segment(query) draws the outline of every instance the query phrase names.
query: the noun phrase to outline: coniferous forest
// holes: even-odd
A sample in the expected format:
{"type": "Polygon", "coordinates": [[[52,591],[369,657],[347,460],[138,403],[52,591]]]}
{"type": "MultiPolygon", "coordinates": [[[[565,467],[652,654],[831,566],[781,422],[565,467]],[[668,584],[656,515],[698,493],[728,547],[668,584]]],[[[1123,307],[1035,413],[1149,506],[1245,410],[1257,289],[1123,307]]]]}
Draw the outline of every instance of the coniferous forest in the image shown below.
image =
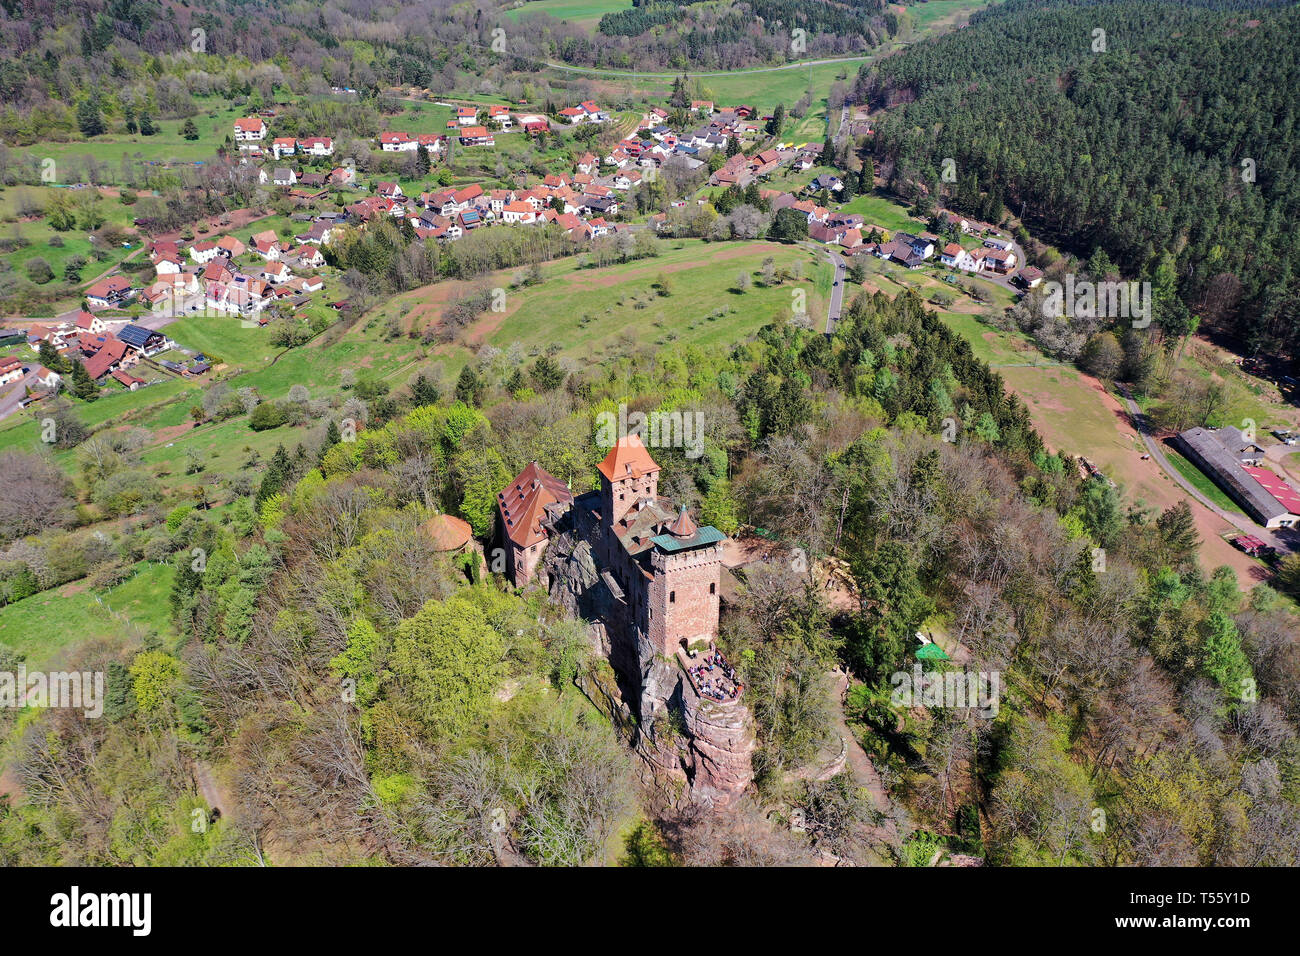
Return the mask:
{"type": "Polygon", "coordinates": [[[859,92],[881,106],[902,105],[883,116],[876,134],[874,152],[901,190],[923,186],[950,196],[953,207],[975,216],[1002,202],[1034,232],[1085,258],[1100,246],[1128,277],[1150,276],[1165,252],[1175,255],[1182,308],[1159,317],[1168,334],[1182,335],[1193,316],[1237,334],[1247,352],[1282,350],[1293,355],[1300,344],[1300,282],[1295,265],[1300,255],[1300,114],[1295,97],[1300,85],[1300,8],[1281,4],[1011,0],[974,16],[970,27],[880,62],[859,74],[859,92]],[[943,162],[955,160],[956,182],[942,182],[943,162]]]}

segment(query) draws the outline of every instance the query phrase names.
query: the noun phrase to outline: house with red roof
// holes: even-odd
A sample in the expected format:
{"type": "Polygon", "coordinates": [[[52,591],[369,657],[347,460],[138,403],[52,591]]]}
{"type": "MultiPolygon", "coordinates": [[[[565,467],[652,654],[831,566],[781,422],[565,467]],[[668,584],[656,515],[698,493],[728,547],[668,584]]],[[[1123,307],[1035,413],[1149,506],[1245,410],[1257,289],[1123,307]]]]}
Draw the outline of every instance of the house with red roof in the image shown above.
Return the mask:
{"type": "Polygon", "coordinates": [[[86,291],[85,295],[88,303],[92,309],[115,308],[123,306],[133,298],[136,290],[132,287],[130,281],[126,276],[116,275],[104,278],[91,285],[86,291]]]}
{"type": "MultiPolygon", "coordinates": [[[[940,254],[940,261],[943,265],[963,271],[970,272],[975,272],[979,270],[979,261],[968,251],[963,248],[959,243],[951,242],[944,246],[940,254]]],[[[980,259],[984,258],[981,254],[980,259]]]]}
{"type": "Polygon", "coordinates": [[[189,248],[189,257],[195,262],[199,264],[205,264],[210,261],[218,255],[218,243],[212,240],[201,240],[193,243],[189,248]]]}
{"type": "Polygon", "coordinates": [[[239,143],[261,142],[267,134],[268,129],[266,124],[260,116],[252,116],[234,120],[234,140],[239,143]]]}
{"type": "Polygon", "coordinates": [[[537,211],[531,204],[521,201],[515,201],[504,205],[502,213],[502,220],[508,224],[531,224],[535,222],[537,217],[537,211]]]}
{"type": "Polygon", "coordinates": [[[5,386],[22,378],[25,373],[21,360],[14,356],[6,356],[0,359],[0,386],[5,386]]]}
{"type": "Polygon", "coordinates": [[[493,134],[483,126],[476,125],[466,127],[461,130],[459,139],[462,146],[491,146],[495,144],[495,140],[493,134]]]}
{"type": "Polygon", "coordinates": [[[131,391],[134,391],[146,384],[145,380],[137,377],[121,369],[117,369],[111,373],[111,377],[119,382],[131,391]]]}
{"type": "Polygon", "coordinates": [[[236,258],[243,255],[248,249],[243,242],[234,236],[222,236],[217,242],[218,253],[224,255],[229,258],[236,258]]]}
{"type": "Polygon", "coordinates": [[[69,326],[81,333],[96,335],[103,333],[107,327],[103,320],[88,311],[78,309],[61,315],[57,317],[60,324],[69,326]]]}
{"type": "Polygon", "coordinates": [[[319,157],[327,157],[333,154],[334,149],[331,136],[313,136],[298,141],[298,146],[304,154],[319,157]]]}
{"type": "Polygon", "coordinates": [[[419,148],[419,142],[408,133],[403,131],[385,131],[380,134],[379,139],[381,150],[387,152],[413,152],[419,148]]]}
{"type": "Polygon", "coordinates": [[[41,386],[48,389],[57,389],[60,385],[62,380],[60,375],[42,365],[38,367],[34,375],[34,381],[41,386]]]}

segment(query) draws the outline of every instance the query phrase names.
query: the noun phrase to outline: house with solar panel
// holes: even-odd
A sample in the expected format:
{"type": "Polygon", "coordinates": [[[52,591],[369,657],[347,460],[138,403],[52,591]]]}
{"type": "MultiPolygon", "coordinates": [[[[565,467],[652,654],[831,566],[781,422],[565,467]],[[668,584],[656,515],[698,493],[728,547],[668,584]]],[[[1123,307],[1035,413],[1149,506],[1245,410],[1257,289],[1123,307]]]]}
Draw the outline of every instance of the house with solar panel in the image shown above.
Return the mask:
{"type": "Polygon", "coordinates": [[[163,333],[134,324],[125,326],[117,332],[117,338],[128,347],[143,356],[147,357],[152,356],[166,350],[171,344],[163,333]]]}

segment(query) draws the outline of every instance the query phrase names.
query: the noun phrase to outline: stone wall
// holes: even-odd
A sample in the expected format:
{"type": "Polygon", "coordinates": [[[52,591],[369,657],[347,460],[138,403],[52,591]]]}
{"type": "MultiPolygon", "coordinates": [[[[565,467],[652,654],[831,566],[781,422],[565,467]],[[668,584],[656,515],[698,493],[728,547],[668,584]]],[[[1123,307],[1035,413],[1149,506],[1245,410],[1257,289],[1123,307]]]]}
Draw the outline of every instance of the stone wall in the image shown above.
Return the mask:
{"type": "Polygon", "coordinates": [[[683,638],[690,642],[713,639],[717,635],[720,605],[721,551],[717,545],[669,555],[656,553],[652,558],[656,572],[648,596],[651,612],[649,622],[650,639],[660,654],[672,656],[683,638]]]}

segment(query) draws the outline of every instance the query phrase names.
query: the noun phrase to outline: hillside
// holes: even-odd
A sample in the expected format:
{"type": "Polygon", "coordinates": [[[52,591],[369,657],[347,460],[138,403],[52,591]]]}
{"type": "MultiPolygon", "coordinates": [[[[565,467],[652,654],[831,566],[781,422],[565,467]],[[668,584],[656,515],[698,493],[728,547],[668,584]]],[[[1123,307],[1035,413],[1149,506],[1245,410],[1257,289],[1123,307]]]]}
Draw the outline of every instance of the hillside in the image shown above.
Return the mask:
{"type": "Polygon", "coordinates": [[[898,192],[909,195],[922,186],[969,215],[982,216],[1004,204],[1034,232],[1085,259],[1100,247],[1126,276],[1152,278],[1165,255],[1171,256],[1179,295],[1156,319],[1169,334],[1180,337],[1200,321],[1232,332],[1246,351],[1300,353],[1300,285],[1292,265],[1300,254],[1300,163],[1294,90],[1300,87],[1300,10],[1291,4],[1012,1],[973,17],[970,27],[863,69],[858,82],[860,95],[885,108],[871,150],[898,192]],[[947,159],[954,163],[952,182],[941,176],[947,159]]]}

